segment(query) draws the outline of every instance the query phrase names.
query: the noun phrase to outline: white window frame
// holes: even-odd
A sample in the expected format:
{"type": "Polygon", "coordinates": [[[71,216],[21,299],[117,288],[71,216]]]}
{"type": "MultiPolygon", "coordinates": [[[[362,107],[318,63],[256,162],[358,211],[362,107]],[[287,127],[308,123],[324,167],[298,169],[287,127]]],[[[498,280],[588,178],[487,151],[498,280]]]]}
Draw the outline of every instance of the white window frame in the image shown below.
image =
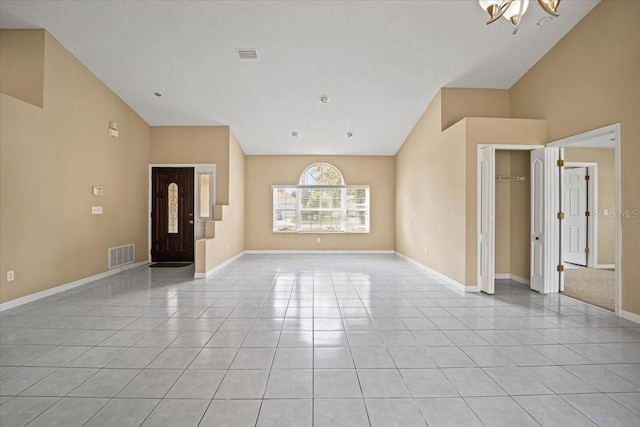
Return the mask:
{"type": "Polygon", "coordinates": [[[272,214],[273,218],[272,229],[274,233],[304,233],[327,234],[344,233],[363,234],[370,233],[370,189],[369,185],[272,185],[273,199],[273,207],[272,214]],[[296,191],[296,206],[295,210],[296,224],[296,230],[282,230],[278,228],[276,210],[281,211],[277,204],[277,190],[283,188],[291,189],[296,191]],[[316,190],[329,189],[341,189],[341,199],[340,208],[306,208],[302,207],[302,190],[308,188],[316,190]],[[325,230],[321,229],[309,230],[303,230],[303,212],[310,211],[325,211],[340,212],[340,230],[325,230]],[[349,189],[363,189],[367,192],[364,206],[356,209],[348,209],[347,196],[349,189]],[[347,230],[348,216],[349,212],[365,212],[365,230],[347,230]]]}

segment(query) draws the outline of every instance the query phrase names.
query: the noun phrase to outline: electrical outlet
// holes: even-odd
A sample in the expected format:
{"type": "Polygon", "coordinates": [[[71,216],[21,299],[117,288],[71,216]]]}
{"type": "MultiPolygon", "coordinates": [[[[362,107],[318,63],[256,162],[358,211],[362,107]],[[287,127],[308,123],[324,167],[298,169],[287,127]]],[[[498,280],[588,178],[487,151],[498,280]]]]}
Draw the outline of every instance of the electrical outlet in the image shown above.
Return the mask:
{"type": "Polygon", "coordinates": [[[11,271],[7,271],[6,276],[8,282],[13,281],[15,279],[15,275],[13,270],[11,271]]]}
{"type": "Polygon", "coordinates": [[[321,240],[320,237],[317,237],[316,242],[319,243],[320,243],[321,240]]]}

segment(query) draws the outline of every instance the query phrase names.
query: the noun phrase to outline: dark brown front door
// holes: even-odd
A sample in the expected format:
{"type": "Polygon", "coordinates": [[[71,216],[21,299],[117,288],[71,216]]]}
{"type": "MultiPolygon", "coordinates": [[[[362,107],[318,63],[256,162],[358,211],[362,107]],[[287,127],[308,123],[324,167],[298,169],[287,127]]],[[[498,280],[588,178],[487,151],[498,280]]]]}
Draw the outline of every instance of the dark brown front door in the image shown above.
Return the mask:
{"type": "Polygon", "coordinates": [[[194,168],[153,167],[152,172],[152,243],[151,254],[153,262],[174,261],[194,261],[194,168]]]}

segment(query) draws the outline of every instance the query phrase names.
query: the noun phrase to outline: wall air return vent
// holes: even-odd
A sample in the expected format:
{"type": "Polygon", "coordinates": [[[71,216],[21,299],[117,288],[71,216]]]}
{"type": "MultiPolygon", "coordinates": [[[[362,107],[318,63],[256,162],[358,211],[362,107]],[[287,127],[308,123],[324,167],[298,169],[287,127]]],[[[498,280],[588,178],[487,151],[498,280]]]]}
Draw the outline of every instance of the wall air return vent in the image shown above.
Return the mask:
{"type": "Polygon", "coordinates": [[[243,48],[241,49],[236,49],[239,59],[244,60],[255,60],[258,58],[257,51],[256,49],[247,48],[243,48]]]}
{"type": "Polygon", "coordinates": [[[125,265],[133,263],[135,259],[135,244],[124,245],[124,246],[109,248],[108,251],[108,268],[111,269],[117,268],[125,265]]]}

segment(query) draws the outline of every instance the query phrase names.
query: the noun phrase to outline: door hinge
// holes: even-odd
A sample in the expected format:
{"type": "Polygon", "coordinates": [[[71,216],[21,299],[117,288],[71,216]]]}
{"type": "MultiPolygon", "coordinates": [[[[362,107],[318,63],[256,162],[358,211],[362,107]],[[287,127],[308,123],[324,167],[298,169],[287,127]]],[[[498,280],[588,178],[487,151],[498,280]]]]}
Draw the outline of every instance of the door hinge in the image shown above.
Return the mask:
{"type": "Polygon", "coordinates": [[[564,219],[564,213],[562,212],[558,212],[557,215],[557,219],[562,220],[564,219]]]}
{"type": "Polygon", "coordinates": [[[590,176],[589,175],[585,175],[585,180],[589,181],[590,180],[590,176]]]}
{"type": "Polygon", "coordinates": [[[564,266],[562,265],[557,265],[557,271],[559,272],[563,272],[564,270],[564,266]]]}
{"type": "Polygon", "coordinates": [[[588,254],[590,253],[590,250],[587,246],[585,249],[585,253],[588,254]]]}
{"type": "Polygon", "coordinates": [[[585,211],[585,216],[588,217],[590,216],[590,212],[589,211],[585,211]]]}
{"type": "Polygon", "coordinates": [[[559,159],[558,161],[557,159],[557,166],[559,167],[563,167],[564,165],[564,161],[563,159],[559,159]]]}

